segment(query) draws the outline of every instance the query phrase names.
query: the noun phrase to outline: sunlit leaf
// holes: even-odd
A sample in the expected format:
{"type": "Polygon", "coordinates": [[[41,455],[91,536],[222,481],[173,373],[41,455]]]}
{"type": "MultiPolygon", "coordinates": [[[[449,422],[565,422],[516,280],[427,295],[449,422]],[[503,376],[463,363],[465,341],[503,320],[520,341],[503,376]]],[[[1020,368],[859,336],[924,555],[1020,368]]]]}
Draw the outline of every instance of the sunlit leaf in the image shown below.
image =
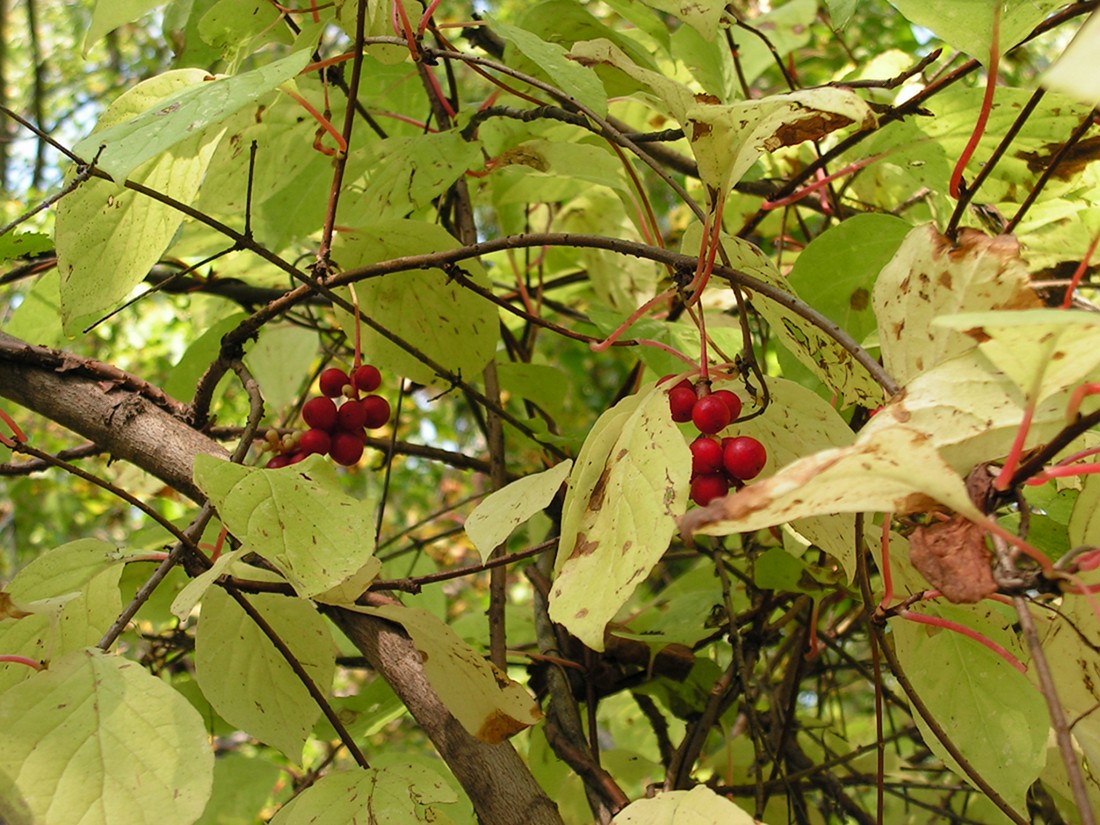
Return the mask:
{"type": "Polygon", "coordinates": [[[1092,107],[1100,101],[1100,61],[1096,58],[1100,51],[1100,15],[1094,12],[1089,18],[1063,53],[1042,75],[1041,82],[1045,88],[1064,93],[1092,107]]]}
{"type": "Polygon", "coordinates": [[[421,765],[390,765],[383,769],[369,769],[328,773],[285,806],[271,821],[272,825],[344,825],[362,820],[373,825],[410,825],[414,823],[431,823],[435,825],[448,825],[452,820],[436,806],[456,801],[457,795],[446,781],[421,765]]]}
{"type": "Polygon", "coordinates": [[[377,616],[402,625],[413,641],[421,657],[426,676],[442,702],[470,734],[484,742],[497,743],[538,722],[543,717],[539,706],[524,687],[511,679],[462,641],[453,630],[425,610],[397,605],[352,608],[364,613],[377,616]]]}
{"type": "Polygon", "coordinates": [[[969,498],[962,478],[943,462],[927,435],[897,425],[862,436],[853,444],[812,454],[791,463],[772,476],[688,513],[680,522],[683,532],[726,535],[782,524],[797,518],[835,513],[890,511],[897,513],[922,512],[940,503],[972,519],[982,517],[969,498]],[[913,473],[913,467],[921,467],[921,473],[913,473]]]}
{"type": "Polygon", "coordinates": [[[402,218],[412,211],[428,205],[441,195],[469,170],[482,165],[482,151],[477,141],[464,140],[458,132],[449,131],[439,134],[431,134],[410,138],[393,137],[372,146],[370,170],[364,183],[364,190],[357,200],[356,208],[372,218],[402,218]]]}
{"type": "Polygon", "coordinates": [[[215,505],[223,522],[235,536],[278,568],[302,596],[313,596],[333,588],[359,573],[374,551],[374,515],[367,504],[343,493],[331,464],[322,456],[313,456],[300,463],[278,470],[244,466],[200,455],[195,462],[195,481],[215,505]]]}
{"type": "MultiPolygon", "coordinates": [[[[931,31],[952,46],[987,63],[992,43],[994,3],[987,0],[889,0],[909,20],[931,31]]],[[[1065,4],[1059,0],[997,0],[1001,5],[999,51],[1002,55],[1016,45],[1051,12],[1065,4]]]]}
{"type": "Polygon", "coordinates": [[[872,301],[878,325],[883,362],[887,371],[902,385],[939,363],[973,348],[977,343],[951,329],[931,326],[934,318],[963,312],[1038,307],[1039,299],[1030,287],[1027,268],[1019,255],[1019,244],[1010,236],[989,237],[975,230],[963,229],[955,246],[931,224],[914,228],[879,275],[872,294],[872,301]]]}
{"type": "Polygon", "coordinates": [[[1097,369],[1100,364],[1100,320],[1095,313],[1085,311],[1046,309],[1014,312],[970,313],[937,319],[934,326],[960,333],[975,344],[983,356],[1007,376],[1031,401],[1041,401],[1058,392],[1097,379],[1097,369]]]}
{"type": "Polygon", "coordinates": [[[467,517],[464,528],[484,561],[500,543],[507,539],[513,530],[537,512],[545,508],[557,493],[573,465],[572,461],[566,460],[545,471],[521,478],[494,492],[478,505],[467,517]]]}
{"type": "MultiPolygon", "coordinates": [[[[223,719],[283,752],[294,763],[300,762],[303,745],[321,710],[290,666],[254,620],[221,588],[212,588],[205,594],[195,642],[195,675],[205,697],[223,719]]],[[[303,600],[268,594],[249,594],[247,599],[289,649],[320,690],[327,695],[335,669],[335,646],[321,617],[310,603],[303,600]]]]}
{"type": "MultiPolygon", "coordinates": [[[[205,130],[222,122],[238,111],[293,77],[308,63],[312,51],[305,49],[249,72],[230,77],[216,78],[194,70],[188,72],[193,81],[172,92],[160,85],[162,76],[143,82],[118,100],[112,109],[128,96],[140,93],[150,106],[123,120],[112,117],[106,125],[101,121],[96,131],[75,145],[74,152],[89,161],[98,154],[96,165],[121,184],[141,164],[164,154],[177,145],[189,143],[205,130]]],[[[181,151],[176,154],[183,158],[188,153],[181,151]]]]}
{"type": "Polygon", "coordinates": [[[97,0],[91,23],[84,37],[82,51],[86,55],[92,45],[105,35],[122,25],[136,20],[151,10],[163,4],[163,0],[97,0]]]}
{"type": "Polygon", "coordinates": [[[556,575],[550,598],[550,615],[591,648],[602,651],[604,628],[662,556],[675,528],[675,519],[685,508],[691,457],[675,424],[670,420],[666,391],[651,385],[605,412],[591,430],[573,468],[564,505],[556,575]]]}
{"type": "Polygon", "coordinates": [[[73,652],[6,692],[0,707],[0,775],[8,779],[30,809],[37,825],[111,825],[115,823],[189,825],[200,815],[210,794],[214,758],[202,718],[180,694],[133,662],[90,649],[73,652]]]}
{"type": "MultiPolygon", "coordinates": [[[[179,210],[105,180],[92,178],[58,203],[55,232],[61,287],[62,318],[66,332],[70,334],[126,297],[161,257],[184,219],[179,210]]],[[[157,155],[129,176],[135,181],[185,204],[192,202],[198,191],[220,135],[201,132],[174,143],[170,151],[157,155]]],[[[206,73],[196,69],[172,70],[143,82],[119,97],[99,120],[97,130],[85,141],[92,141],[89,162],[96,153],[98,135],[203,82],[206,73]]]]}
{"type": "Polygon", "coordinates": [[[636,800],[618,813],[612,820],[612,825],[699,825],[762,825],[761,821],[755,819],[742,808],[704,785],[697,785],[689,791],[668,791],[659,793],[651,798],[636,800]]]}

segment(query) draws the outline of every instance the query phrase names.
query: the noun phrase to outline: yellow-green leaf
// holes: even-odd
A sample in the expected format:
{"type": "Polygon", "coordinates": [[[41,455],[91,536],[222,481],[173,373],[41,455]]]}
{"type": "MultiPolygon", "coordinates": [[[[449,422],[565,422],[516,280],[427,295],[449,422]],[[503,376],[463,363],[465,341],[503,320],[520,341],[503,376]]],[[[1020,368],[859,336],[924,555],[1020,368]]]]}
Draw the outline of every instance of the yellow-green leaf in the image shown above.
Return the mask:
{"type": "Polygon", "coordinates": [[[545,471],[521,478],[494,492],[478,505],[466,520],[464,527],[468,536],[477,548],[484,562],[494,549],[510,535],[513,530],[533,515],[547,506],[557,492],[572,467],[573,461],[566,460],[545,471]]]}
{"type": "Polygon", "coordinates": [[[7,691],[0,705],[0,782],[6,779],[31,812],[35,825],[189,825],[200,816],[210,794],[214,758],[203,720],[191,704],[165,682],[149,674],[135,662],[90,648],[71,653],[7,691]]]}
{"type": "Polygon", "coordinates": [[[636,800],[618,813],[612,820],[612,825],[689,825],[764,825],[742,808],[704,785],[697,785],[689,791],[670,791],[657,794],[651,798],[636,800]]]}
{"type": "Polygon", "coordinates": [[[550,598],[550,615],[595,651],[604,649],[604,628],[666,551],[678,517],[686,507],[691,455],[676,425],[670,420],[666,390],[651,385],[618,403],[599,418],[582,447],[571,475],[564,505],[555,579],[550,598]]]}

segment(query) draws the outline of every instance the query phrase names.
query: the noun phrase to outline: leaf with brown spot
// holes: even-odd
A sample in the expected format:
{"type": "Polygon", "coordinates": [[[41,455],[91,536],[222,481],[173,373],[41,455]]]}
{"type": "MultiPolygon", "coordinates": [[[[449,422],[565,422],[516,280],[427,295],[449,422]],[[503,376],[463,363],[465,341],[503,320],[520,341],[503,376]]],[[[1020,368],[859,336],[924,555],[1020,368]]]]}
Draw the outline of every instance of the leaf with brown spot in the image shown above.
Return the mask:
{"type": "Polygon", "coordinates": [[[971,228],[960,231],[956,246],[929,223],[912,230],[877,279],[872,296],[878,327],[884,367],[903,385],[937,364],[963,353],[976,346],[976,342],[956,330],[933,325],[933,319],[969,312],[1038,307],[1042,304],[1030,285],[1028,269],[1020,257],[1018,243],[1010,236],[991,237],[971,228]]]}
{"type": "Polygon", "coordinates": [[[680,430],[670,419],[666,388],[649,385],[601,415],[587,438],[574,464],[563,508],[555,581],[550,600],[549,615],[592,649],[603,650],[604,628],[664,553],[675,530],[677,517],[686,509],[691,456],[680,430]]]}
{"type": "Polygon", "coordinates": [[[984,530],[977,525],[957,515],[946,521],[917,527],[909,538],[911,562],[934,589],[939,590],[950,602],[973,604],[995,593],[998,588],[990,566],[991,554],[985,545],[984,530]]]}
{"type": "Polygon", "coordinates": [[[386,605],[375,607],[354,607],[350,609],[400,624],[410,636],[422,660],[425,675],[441,701],[470,734],[487,743],[496,744],[542,719],[542,712],[525,687],[508,677],[458,637],[452,629],[426,610],[398,605],[386,605]]]}
{"type": "Polygon", "coordinates": [[[942,460],[928,435],[897,425],[862,436],[853,445],[825,450],[797,460],[770,477],[688,513],[680,522],[683,534],[727,535],[775,526],[801,518],[837,513],[878,512],[912,513],[943,506],[976,519],[982,516],[969,499],[963,479],[942,460]]]}

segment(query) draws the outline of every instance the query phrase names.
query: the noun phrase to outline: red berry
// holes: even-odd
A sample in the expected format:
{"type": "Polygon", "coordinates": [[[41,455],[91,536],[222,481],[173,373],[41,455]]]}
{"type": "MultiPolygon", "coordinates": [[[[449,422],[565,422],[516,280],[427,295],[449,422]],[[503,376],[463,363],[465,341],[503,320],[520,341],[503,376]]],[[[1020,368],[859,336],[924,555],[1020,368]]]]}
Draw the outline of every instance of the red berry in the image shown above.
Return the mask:
{"type": "Polygon", "coordinates": [[[691,410],[691,419],[699,431],[706,434],[714,434],[725,428],[730,422],[730,411],[727,405],[722,399],[712,394],[699,399],[691,410]]]}
{"type": "Polygon", "coordinates": [[[289,462],[292,465],[299,463],[307,458],[309,454],[303,451],[298,451],[290,455],[289,462]]]}
{"type": "Polygon", "coordinates": [[[357,434],[349,432],[338,432],[332,439],[329,454],[336,463],[346,466],[352,466],[358,463],[364,451],[364,445],[361,437],[357,434]]]}
{"type": "Polygon", "coordinates": [[[375,367],[371,365],[361,365],[354,373],[352,382],[356,389],[361,392],[368,393],[372,392],[380,386],[381,382],[381,375],[379,370],[375,367]]]}
{"type": "Polygon", "coordinates": [[[390,405],[386,399],[377,395],[369,395],[360,402],[365,412],[365,426],[369,429],[376,429],[383,426],[389,421],[391,413],[390,405]]]}
{"type": "Polygon", "coordinates": [[[325,454],[329,451],[331,444],[331,437],[329,433],[323,430],[317,429],[310,429],[303,434],[299,442],[299,450],[306,454],[325,454]]]}
{"type": "Polygon", "coordinates": [[[290,457],[284,454],[274,455],[266,464],[265,467],[271,469],[276,469],[290,465],[290,457]]]}
{"type": "Polygon", "coordinates": [[[337,421],[337,408],[333,400],[327,397],[315,397],[306,402],[302,410],[302,419],[309,427],[327,431],[331,431],[335,428],[337,421]]]}
{"type": "Polygon", "coordinates": [[[723,465],[723,453],[721,445],[715,440],[703,434],[690,444],[692,459],[692,476],[719,473],[724,472],[723,465]]]}
{"type": "Polygon", "coordinates": [[[757,440],[748,436],[740,436],[723,441],[723,463],[728,473],[735,478],[741,480],[748,480],[757,476],[766,464],[767,454],[763,445],[757,440]]]}
{"type": "Polygon", "coordinates": [[[714,499],[725,495],[729,492],[730,482],[723,473],[712,473],[696,476],[691,482],[691,498],[697,505],[704,506],[714,499]]]}
{"type": "Polygon", "coordinates": [[[366,422],[367,416],[366,410],[363,402],[353,399],[345,400],[338,410],[338,425],[341,430],[351,432],[363,429],[366,422]]]}
{"type": "Polygon", "coordinates": [[[674,422],[683,423],[692,419],[692,412],[697,400],[694,389],[678,385],[668,392],[671,417],[674,422]]]}
{"type": "Polygon", "coordinates": [[[338,368],[328,368],[322,372],[319,378],[320,389],[323,395],[332,398],[340,397],[343,393],[343,388],[350,383],[347,373],[338,368]]]}
{"type": "Polygon", "coordinates": [[[730,412],[730,422],[734,421],[740,416],[742,408],[742,403],[739,397],[731,391],[726,389],[721,389],[713,392],[712,395],[721,399],[726,405],[730,412]]]}

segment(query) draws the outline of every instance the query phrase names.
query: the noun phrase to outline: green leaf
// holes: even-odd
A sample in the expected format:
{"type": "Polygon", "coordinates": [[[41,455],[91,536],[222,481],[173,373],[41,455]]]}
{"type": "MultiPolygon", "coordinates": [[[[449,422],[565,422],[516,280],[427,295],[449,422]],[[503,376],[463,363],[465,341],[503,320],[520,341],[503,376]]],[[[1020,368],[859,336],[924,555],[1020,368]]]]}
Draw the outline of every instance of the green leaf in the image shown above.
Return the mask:
{"type": "Polygon", "coordinates": [[[271,825],[343,825],[359,821],[362,816],[373,825],[403,825],[415,823],[431,823],[435,825],[448,825],[453,821],[436,806],[455,802],[459,796],[442,777],[421,765],[390,765],[383,769],[355,770],[329,773],[313,784],[280,810],[271,821],[271,825]]]}
{"type": "MultiPolygon", "coordinates": [[[[1017,810],[1026,810],[1026,792],[1043,767],[1049,730],[1049,719],[1043,696],[1014,667],[984,646],[959,633],[895,618],[890,623],[898,657],[915,689],[938,722],[979,774],[1017,810]]],[[[914,711],[913,717],[928,747],[960,776],[964,776],[951,757],[927,727],[920,715],[914,711]]]]}
{"type": "Polygon", "coordinates": [[[239,752],[230,751],[219,756],[214,765],[213,789],[207,806],[196,825],[250,825],[255,821],[256,813],[268,805],[282,776],[282,770],[279,765],[261,757],[246,756],[239,752]]]}
{"type": "Polygon", "coordinates": [[[425,675],[442,702],[469,733],[484,742],[495,744],[538,722],[543,717],[538,705],[524,687],[511,679],[460,639],[453,630],[425,610],[397,605],[375,607],[350,607],[358,612],[376,616],[403,626],[420,652],[425,675]]]}
{"type": "Polygon", "coordinates": [[[298,593],[305,597],[317,596],[357,576],[373,555],[374,516],[367,504],[344,494],[331,466],[322,456],[313,456],[300,463],[278,470],[242,466],[201,454],[195,461],[195,481],[216,507],[221,518],[230,531],[253,551],[261,555],[282,572],[298,593]]]}
{"type": "Polygon", "coordinates": [[[1092,107],[1100,102],[1100,61],[1096,58],[1100,51],[1100,16],[1094,12],[1089,18],[1063,53],[1041,76],[1042,87],[1064,93],[1092,107]]]}
{"type": "Polygon", "coordinates": [[[839,30],[844,28],[854,13],[857,7],[858,0],[826,0],[831,21],[834,27],[839,30]]]}
{"type": "Polygon", "coordinates": [[[115,105],[131,95],[139,94],[153,104],[121,122],[112,117],[109,125],[100,124],[94,132],[74,146],[73,153],[90,160],[104,147],[95,164],[119,183],[126,179],[137,167],[181,144],[190,144],[202,132],[220,123],[299,73],[309,62],[312,50],[304,49],[252,71],[230,77],[216,78],[195,70],[185,70],[193,80],[184,87],[166,95],[160,94],[162,76],[145,81],[125,94],[115,105]]]}
{"type": "MultiPolygon", "coordinates": [[[[195,675],[202,692],[216,712],[231,724],[282,751],[294,763],[300,763],[304,743],[321,711],[283,656],[249,615],[221,588],[211,588],[204,597],[195,643],[195,675]]],[[[309,601],[268,594],[250,594],[246,598],[283,641],[319,689],[327,694],[335,671],[335,647],[323,620],[309,601]]]]}
{"type": "Polygon", "coordinates": [[[529,59],[561,89],[577,102],[591,109],[601,117],[607,115],[607,95],[601,82],[594,72],[567,58],[567,51],[560,45],[547,42],[528,31],[502,22],[496,19],[489,19],[492,29],[529,59]]]}
{"type": "Polygon", "coordinates": [[[316,333],[295,325],[267,324],[260,330],[257,342],[248,349],[245,361],[262,390],[266,410],[270,413],[280,411],[297,401],[301,394],[302,376],[308,375],[315,356],[316,333]]]}
{"type": "Polygon", "coordinates": [[[657,794],[651,798],[636,800],[620,811],[612,820],[613,825],[688,825],[764,825],[742,808],[704,785],[697,785],[689,791],[668,791],[657,794]]]}
{"type": "MultiPolygon", "coordinates": [[[[989,59],[992,42],[994,4],[988,0],[889,0],[909,20],[931,31],[953,47],[987,63],[989,59]]],[[[998,50],[1002,55],[1016,45],[1051,12],[1064,5],[1063,0],[996,0],[1002,4],[998,50]]]]}
{"type": "Polygon", "coordinates": [[[1038,306],[1039,300],[1030,287],[1027,268],[1019,256],[1019,246],[1011,236],[989,237],[975,230],[962,229],[957,244],[953,244],[932,225],[914,227],[879,276],[871,296],[877,320],[884,367],[902,385],[942,362],[974,347],[976,342],[941,324],[933,327],[932,321],[939,316],[974,311],[1038,306]]]}
{"type": "MultiPolygon", "coordinates": [[[[495,353],[498,319],[496,307],[452,281],[440,270],[400,272],[358,283],[355,288],[363,314],[445,368],[468,379],[478,376],[495,353]]],[[[369,228],[342,234],[334,246],[334,257],[346,271],[393,258],[458,248],[457,242],[440,226],[409,220],[383,220],[372,222],[369,228]]],[[[434,371],[401,347],[364,325],[362,329],[362,351],[368,361],[386,364],[391,371],[422,384],[437,385],[443,383],[434,371]]],[[[477,262],[467,262],[462,266],[478,284],[488,289],[489,282],[477,262]]],[[[351,314],[338,309],[336,318],[349,335],[355,334],[351,314]]]]}
{"type": "Polygon", "coordinates": [[[210,794],[214,759],[202,718],[183,697],[132,661],[91,649],[73,652],[6,692],[0,707],[0,775],[11,782],[39,825],[112,825],[123,822],[135,825],[189,825],[200,815],[210,794]]]}
{"type": "Polygon", "coordinates": [[[141,555],[140,551],[119,548],[112,544],[96,539],[81,539],[60,546],[41,554],[22,569],[8,585],[7,592],[18,601],[29,601],[81,591],[96,575],[122,564],[137,555],[141,555]]]}
{"type": "Polygon", "coordinates": [[[61,320],[59,287],[60,277],[56,268],[42,274],[4,325],[4,332],[14,337],[43,346],[57,346],[64,338],[61,320]]]}
{"type": "Polygon", "coordinates": [[[481,147],[477,142],[464,140],[461,134],[454,130],[437,134],[427,134],[412,138],[392,138],[370,145],[370,165],[364,190],[356,205],[356,211],[369,217],[372,222],[377,218],[399,219],[416,209],[429,205],[471,169],[482,165],[481,147]]]}
{"type": "Polygon", "coordinates": [[[1068,548],[1087,546],[1100,547],[1100,476],[1090,475],[1085,478],[1080,492],[1074,505],[1068,524],[1068,548]]]}
{"type": "Polygon", "coordinates": [[[573,465],[572,460],[566,460],[545,471],[521,478],[492,493],[471,512],[464,525],[467,534],[478,550],[483,561],[487,560],[495,548],[507,539],[514,529],[547,506],[556,494],[573,465]]]}
{"type": "MultiPolygon", "coordinates": [[[[162,256],[182,223],[183,215],[174,208],[103,180],[92,178],[58,203],[55,230],[63,324],[67,334],[72,334],[123,300],[162,256]]],[[[220,135],[200,134],[188,137],[140,169],[135,169],[131,179],[185,204],[191,202],[198,191],[220,135]]],[[[171,71],[139,84],[118,98],[101,118],[98,128],[104,129],[127,120],[187,88],[202,83],[206,72],[190,69],[171,71]]]]}
{"type": "Polygon", "coordinates": [[[800,252],[786,280],[790,288],[805,301],[838,325],[860,343],[877,328],[871,304],[871,294],[878,274],[893,257],[911,228],[911,224],[891,215],[876,213],[864,213],[840,222],[814,238],[806,248],[800,252]]]}
{"type": "Polygon", "coordinates": [[[679,0],[642,0],[646,5],[663,12],[673,17],[681,20],[709,39],[713,39],[720,28],[719,24],[725,11],[726,3],[721,0],[692,0],[692,2],[683,2],[679,0]]]}
{"type": "Polygon", "coordinates": [[[48,252],[53,249],[53,243],[50,237],[44,233],[30,232],[11,232],[0,236],[0,261],[28,257],[48,252]]]}
{"type": "Polygon", "coordinates": [[[604,629],[667,549],[677,518],[686,507],[691,455],[676,425],[669,418],[666,392],[652,385],[623,400],[600,416],[587,438],[573,468],[563,510],[555,579],[550,598],[550,615],[593,650],[604,650],[604,629]]]}
{"type": "Polygon", "coordinates": [[[136,20],[158,6],[163,5],[164,0],[97,0],[91,23],[84,37],[82,48],[82,54],[87,57],[90,47],[105,35],[122,25],[136,20]]]}

